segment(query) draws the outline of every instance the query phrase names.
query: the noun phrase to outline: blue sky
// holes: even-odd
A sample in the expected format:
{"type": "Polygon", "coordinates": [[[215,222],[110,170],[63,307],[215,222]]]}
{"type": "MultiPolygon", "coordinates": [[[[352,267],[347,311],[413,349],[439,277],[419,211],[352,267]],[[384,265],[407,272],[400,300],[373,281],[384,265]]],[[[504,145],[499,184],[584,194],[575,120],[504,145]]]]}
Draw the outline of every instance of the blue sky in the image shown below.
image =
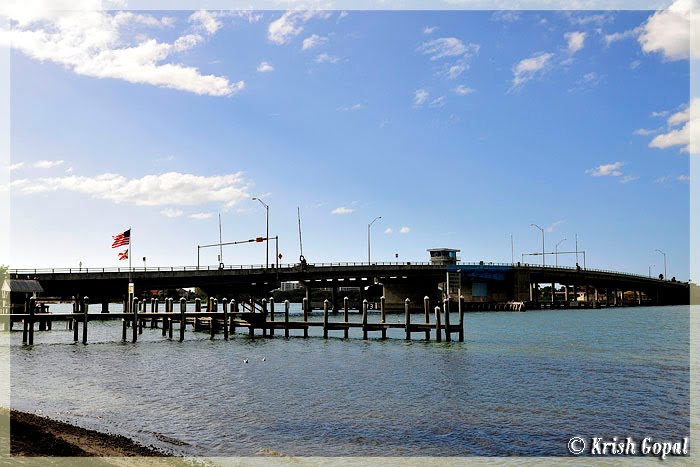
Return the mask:
{"type": "MultiPolygon", "coordinates": [[[[11,266],[16,267],[121,267],[110,237],[132,226],[134,265],[169,266],[197,264],[197,245],[218,242],[218,216],[221,212],[224,241],[245,240],[265,233],[265,210],[250,197],[258,196],[270,205],[270,234],[279,236],[283,262],[298,261],[297,206],[301,208],[304,254],[310,262],[367,261],[367,223],[382,215],[372,226],[373,261],[426,261],[428,247],[458,247],[463,261],[511,262],[511,234],[516,257],[541,250],[541,235],[531,222],[546,228],[546,250],[572,251],[576,234],[589,267],[647,274],[663,272],[663,258],[655,249],[667,252],[668,274],[688,280],[689,228],[689,73],[687,30],[688,2],[680,0],[668,11],[556,12],[426,11],[98,12],[11,19],[11,266]]],[[[264,245],[225,246],[225,264],[259,264],[265,261],[264,245]]],[[[202,264],[217,264],[216,249],[202,250],[202,264]]],[[[573,256],[560,256],[559,264],[574,265],[573,256]]]]}

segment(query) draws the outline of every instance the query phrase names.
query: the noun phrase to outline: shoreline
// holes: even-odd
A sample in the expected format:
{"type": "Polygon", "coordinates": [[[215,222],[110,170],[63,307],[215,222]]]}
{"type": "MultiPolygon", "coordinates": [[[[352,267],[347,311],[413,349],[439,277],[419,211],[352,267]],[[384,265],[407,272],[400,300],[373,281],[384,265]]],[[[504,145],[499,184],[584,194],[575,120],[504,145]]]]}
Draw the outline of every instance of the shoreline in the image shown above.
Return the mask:
{"type": "MultiPolygon", "coordinates": [[[[172,457],[172,454],[152,446],[144,446],[125,436],[106,433],[80,427],[39,415],[10,409],[10,457],[119,457],[172,457]]],[[[6,421],[8,416],[8,409],[2,408],[0,412],[6,421]]]]}

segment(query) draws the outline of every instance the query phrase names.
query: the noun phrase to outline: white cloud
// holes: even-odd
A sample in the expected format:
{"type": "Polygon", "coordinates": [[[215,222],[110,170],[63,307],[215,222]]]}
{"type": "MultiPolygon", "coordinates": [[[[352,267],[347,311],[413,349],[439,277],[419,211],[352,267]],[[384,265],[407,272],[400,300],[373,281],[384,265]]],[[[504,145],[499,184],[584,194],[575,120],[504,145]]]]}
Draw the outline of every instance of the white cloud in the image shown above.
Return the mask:
{"type": "Polygon", "coordinates": [[[65,172],[66,173],[71,173],[75,170],[74,169],[73,167],[70,167],[66,169],[65,172]]]}
{"type": "Polygon", "coordinates": [[[641,64],[642,63],[641,60],[634,60],[629,64],[629,68],[632,70],[634,70],[638,68],[641,64]]]}
{"type": "Polygon", "coordinates": [[[287,11],[281,17],[269,24],[268,29],[268,40],[278,45],[283,45],[288,43],[295,37],[303,32],[303,24],[312,19],[317,17],[322,19],[326,19],[330,17],[331,13],[327,11],[317,10],[311,10],[307,11],[287,11]]]}
{"type": "Polygon", "coordinates": [[[400,228],[399,233],[404,235],[409,233],[411,231],[410,227],[406,226],[404,226],[400,228]]]}
{"type": "Polygon", "coordinates": [[[520,11],[508,10],[499,10],[494,12],[491,16],[492,21],[508,23],[513,23],[519,20],[521,16],[520,11]]]}
{"type": "Polygon", "coordinates": [[[343,112],[348,112],[360,110],[364,108],[364,105],[360,103],[357,103],[352,105],[339,107],[337,110],[343,112]]]}
{"type": "Polygon", "coordinates": [[[348,214],[354,212],[354,209],[345,207],[339,207],[330,212],[332,213],[330,214],[348,214]]]}
{"type": "Polygon", "coordinates": [[[631,38],[637,38],[642,31],[642,27],[638,27],[622,32],[618,32],[610,34],[606,34],[604,37],[605,44],[609,47],[613,43],[619,41],[631,38]]]}
{"type": "Polygon", "coordinates": [[[335,64],[339,62],[340,61],[339,57],[330,55],[329,54],[325,52],[320,54],[316,57],[314,61],[317,63],[326,63],[335,64]]]}
{"type": "Polygon", "coordinates": [[[179,217],[183,215],[183,211],[178,209],[168,208],[167,208],[160,211],[160,214],[166,217],[172,218],[179,217]]]}
{"type": "Polygon", "coordinates": [[[314,48],[322,45],[328,42],[328,38],[326,37],[320,36],[316,34],[313,34],[302,41],[302,50],[306,50],[314,48]]]}
{"type": "Polygon", "coordinates": [[[565,220],[558,220],[546,227],[545,230],[546,232],[551,233],[555,231],[557,227],[558,227],[566,222],[565,220]]]}
{"type": "Polygon", "coordinates": [[[56,167],[63,164],[65,162],[62,160],[56,160],[52,161],[48,160],[40,160],[32,164],[32,168],[47,169],[55,167],[56,167]]]}
{"type": "Polygon", "coordinates": [[[257,71],[262,73],[274,71],[274,66],[270,63],[266,61],[262,61],[257,67],[257,71]]]}
{"type": "Polygon", "coordinates": [[[694,98],[689,105],[682,110],[673,114],[668,118],[667,122],[669,129],[666,133],[657,135],[650,143],[648,147],[663,149],[676,146],[682,146],[681,151],[695,154],[700,153],[700,114],[700,98],[694,98]],[[691,128],[695,133],[691,142],[691,128]],[[691,114],[695,117],[691,123],[691,114]],[[680,125],[684,125],[680,128],[672,128],[680,125]]]}
{"type": "Polygon", "coordinates": [[[393,230],[390,226],[389,228],[385,229],[384,233],[387,235],[389,235],[393,234],[393,230]]]}
{"type": "Polygon", "coordinates": [[[433,33],[437,28],[434,26],[427,26],[422,29],[422,33],[426,35],[429,35],[433,33]]]}
{"type": "Polygon", "coordinates": [[[455,93],[460,96],[466,96],[476,91],[472,88],[464,85],[458,85],[454,90],[455,93]]]}
{"type": "Polygon", "coordinates": [[[9,171],[13,171],[21,168],[25,165],[24,162],[21,162],[17,163],[9,165],[9,171]]]}
{"type": "Polygon", "coordinates": [[[691,179],[688,175],[684,175],[672,176],[668,175],[670,176],[664,176],[660,177],[655,180],[656,183],[664,183],[672,181],[679,182],[687,182],[691,179]]]}
{"type": "Polygon", "coordinates": [[[589,89],[593,88],[599,84],[603,80],[603,76],[595,72],[590,72],[585,74],[576,82],[576,86],[568,90],[573,91],[589,89]]]}
{"type": "Polygon", "coordinates": [[[450,79],[455,79],[461,75],[468,67],[468,65],[462,61],[450,66],[447,71],[447,77],[450,79]]]}
{"type": "Polygon", "coordinates": [[[567,47],[568,53],[573,54],[583,49],[586,37],[586,33],[578,31],[576,32],[568,32],[563,35],[567,41],[567,47]]]}
{"type": "Polygon", "coordinates": [[[626,175],[621,178],[620,183],[625,184],[629,183],[638,179],[639,179],[639,176],[630,175],[626,175]]]}
{"type": "Polygon", "coordinates": [[[119,204],[127,204],[143,206],[194,206],[209,203],[220,203],[224,209],[228,209],[240,201],[250,197],[248,192],[249,184],[242,176],[242,172],[218,176],[202,176],[172,172],[156,175],[147,175],[140,178],[129,179],[117,174],[107,173],[91,177],[79,176],[69,176],[49,178],[40,178],[30,181],[25,179],[11,183],[15,194],[26,195],[57,192],[73,192],[89,195],[94,198],[110,201],[119,204]]]}
{"type": "Polygon", "coordinates": [[[643,51],[647,53],[657,52],[662,54],[665,59],[672,60],[688,59],[690,50],[690,23],[694,0],[677,0],[667,8],[669,9],[659,11],[650,17],[642,26],[642,33],[637,37],[643,51]]]}
{"type": "Polygon", "coordinates": [[[657,130],[643,129],[638,129],[633,132],[634,135],[645,136],[655,134],[659,131],[657,130]]]}
{"type": "Polygon", "coordinates": [[[244,88],[244,81],[232,83],[225,77],[201,74],[197,68],[167,61],[172,55],[195,46],[204,40],[197,34],[189,34],[179,37],[171,43],[157,41],[140,32],[136,26],[148,26],[164,22],[149,15],[136,15],[123,12],[110,13],[105,11],[59,11],[35,21],[14,24],[11,29],[0,32],[0,45],[12,44],[13,48],[36,60],[55,62],[80,75],[93,77],[118,79],[133,83],[145,84],[191,92],[202,95],[227,96],[234,94],[244,88]]]}
{"type": "Polygon", "coordinates": [[[188,217],[193,219],[202,220],[208,219],[213,217],[213,213],[195,213],[188,216],[188,217]]]}
{"type": "Polygon", "coordinates": [[[622,162],[617,162],[609,164],[603,164],[596,167],[597,168],[587,170],[586,173],[588,173],[595,177],[606,176],[612,176],[617,177],[622,175],[622,173],[619,169],[625,164],[622,162]]]}
{"type": "Polygon", "coordinates": [[[521,60],[513,69],[514,76],[511,89],[516,89],[526,82],[534,78],[538,74],[543,73],[553,55],[552,53],[539,53],[528,58],[521,60]]]}
{"type": "Polygon", "coordinates": [[[458,38],[452,37],[434,39],[424,43],[416,49],[424,55],[430,55],[430,60],[434,61],[442,58],[459,57],[469,57],[479,52],[480,45],[472,43],[466,44],[458,38]]]}
{"type": "Polygon", "coordinates": [[[446,101],[446,97],[444,96],[440,96],[430,102],[430,107],[437,108],[442,107],[445,105],[446,101]]]}
{"type": "Polygon", "coordinates": [[[429,96],[429,92],[427,90],[423,89],[419,89],[415,91],[414,96],[414,106],[419,107],[417,106],[422,106],[427,100],[429,96]]]}
{"type": "Polygon", "coordinates": [[[571,24],[581,26],[585,26],[593,24],[599,27],[614,20],[614,16],[610,13],[589,14],[577,13],[569,11],[563,13],[567,18],[571,24]]]}
{"type": "Polygon", "coordinates": [[[189,16],[188,21],[195,24],[197,28],[203,29],[207,34],[211,35],[217,32],[221,28],[222,24],[217,18],[217,13],[211,12],[204,10],[199,10],[189,16]]]}

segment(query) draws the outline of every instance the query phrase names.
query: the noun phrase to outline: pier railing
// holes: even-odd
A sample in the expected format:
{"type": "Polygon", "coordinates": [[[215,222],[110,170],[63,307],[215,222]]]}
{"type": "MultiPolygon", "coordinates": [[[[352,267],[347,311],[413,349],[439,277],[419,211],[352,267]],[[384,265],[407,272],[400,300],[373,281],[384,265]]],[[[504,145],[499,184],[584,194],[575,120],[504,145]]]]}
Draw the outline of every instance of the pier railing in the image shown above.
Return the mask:
{"type": "MultiPolygon", "coordinates": [[[[276,267],[272,265],[267,268],[262,264],[251,265],[197,266],[130,267],[112,267],[48,268],[37,268],[9,269],[8,272],[12,275],[65,274],[127,273],[160,272],[188,272],[211,271],[249,270],[270,271],[298,271],[300,266],[296,264],[281,264],[276,267]]],[[[593,268],[580,268],[568,266],[543,265],[539,264],[518,263],[480,262],[459,262],[456,266],[466,266],[470,267],[481,266],[487,267],[491,266],[554,270],[580,271],[610,274],[620,277],[640,278],[649,280],[668,281],[668,278],[660,279],[641,274],[593,268]]],[[[355,267],[391,267],[434,268],[438,266],[429,262],[326,262],[322,263],[309,263],[306,268],[355,267]]]]}

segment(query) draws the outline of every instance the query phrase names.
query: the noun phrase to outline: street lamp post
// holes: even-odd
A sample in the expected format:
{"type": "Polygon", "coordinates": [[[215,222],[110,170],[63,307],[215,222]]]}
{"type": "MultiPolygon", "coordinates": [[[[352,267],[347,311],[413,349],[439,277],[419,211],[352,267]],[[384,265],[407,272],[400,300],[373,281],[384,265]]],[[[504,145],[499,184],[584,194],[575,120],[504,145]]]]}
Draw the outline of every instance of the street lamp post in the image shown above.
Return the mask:
{"type": "Polygon", "coordinates": [[[532,226],[537,228],[541,231],[542,237],[542,266],[545,267],[545,236],[544,229],[539,226],[536,224],[529,224],[532,226]]]}
{"type": "Polygon", "coordinates": [[[256,200],[260,202],[264,206],[266,210],[266,258],[265,269],[269,268],[269,206],[263,201],[259,198],[253,196],[252,200],[256,200]]]}
{"type": "Polygon", "coordinates": [[[558,267],[558,245],[562,243],[562,242],[566,240],[566,238],[565,238],[561,240],[555,245],[555,266],[558,267]]]}
{"type": "Polygon", "coordinates": [[[667,280],[666,260],[666,253],[658,249],[656,249],[654,250],[662,254],[664,258],[664,280],[667,280]]]}
{"type": "Polygon", "coordinates": [[[368,264],[371,264],[371,241],[370,230],[373,223],[378,220],[381,219],[381,216],[377,216],[376,218],[371,221],[368,225],[367,231],[368,247],[368,264]]]}

